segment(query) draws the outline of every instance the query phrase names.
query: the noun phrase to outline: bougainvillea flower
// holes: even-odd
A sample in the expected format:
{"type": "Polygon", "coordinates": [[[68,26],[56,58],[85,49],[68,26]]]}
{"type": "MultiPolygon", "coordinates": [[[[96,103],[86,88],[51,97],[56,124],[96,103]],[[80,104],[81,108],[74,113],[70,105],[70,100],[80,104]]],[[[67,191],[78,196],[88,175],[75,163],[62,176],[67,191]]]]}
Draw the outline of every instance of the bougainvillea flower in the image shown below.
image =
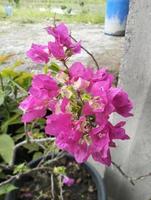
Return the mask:
{"type": "Polygon", "coordinates": [[[56,136],[62,132],[70,132],[71,128],[72,130],[71,114],[65,113],[62,113],[58,114],[54,114],[50,115],[47,119],[47,124],[45,129],[46,133],[50,135],[54,135],[56,136]]]}
{"type": "Polygon", "coordinates": [[[81,78],[78,78],[78,80],[74,82],[73,86],[75,90],[83,90],[89,87],[90,83],[90,82],[81,78]]]}
{"type": "Polygon", "coordinates": [[[53,36],[55,37],[53,38],[57,39],[55,40],[62,44],[68,47],[71,45],[71,40],[67,26],[63,23],[60,24],[54,27],[47,27],[46,29],[48,33],[49,34],[53,36]]]}
{"type": "Polygon", "coordinates": [[[106,81],[111,84],[108,85],[111,87],[114,79],[113,75],[108,73],[107,69],[106,68],[102,68],[102,69],[97,70],[95,74],[94,72],[93,78],[93,82],[104,81],[106,81]]]}
{"type": "Polygon", "coordinates": [[[94,128],[91,132],[92,144],[91,146],[92,156],[94,159],[95,160],[107,165],[110,165],[111,163],[111,159],[109,145],[110,144],[109,131],[108,126],[106,125],[103,130],[102,127],[99,131],[99,128],[94,128]]]}
{"type": "Polygon", "coordinates": [[[55,80],[49,75],[41,74],[39,74],[34,76],[32,82],[32,86],[29,91],[31,95],[38,97],[40,97],[41,91],[43,96],[45,95],[49,97],[50,98],[57,96],[59,88],[55,80]]]}
{"type": "Polygon", "coordinates": [[[73,63],[69,70],[70,77],[74,79],[75,80],[77,80],[79,78],[83,78],[84,80],[88,80],[88,81],[92,78],[93,70],[90,68],[86,68],[83,64],[79,62],[74,62],[76,63],[73,63]]]}
{"type": "Polygon", "coordinates": [[[70,48],[72,52],[72,54],[79,54],[81,51],[81,42],[76,42],[78,43],[74,43],[70,45],[70,48]]]}
{"type": "Polygon", "coordinates": [[[52,55],[57,59],[60,60],[64,60],[66,57],[63,47],[60,43],[56,42],[49,42],[48,45],[49,50],[52,55]]]}
{"type": "Polygon", "coordinates": [[[121,89],[119,88],[111,88],[110,90],[110,94],[112,101],[113,107],[114,105],[115,112],[116,112],[124,117],[134,116],[132,115],[134,114],[130,113],[131,109],[132,111],[133,105],[131,101],[128,96],[128,94],[121,89]]]}
{"type": "Polygon", "coordinates": [[[31,61],[35,61],[34,62],[39,64],[42,63],[48,63],[49,61],[48,47],[43,45],[32,44],[31,49],[27,51],[27,56],[33,60],[31,61]]]}
{"type": "Polygon", "coordinates": [[[75,180],[74,179],[67,176],[64,176],[63,179],[63,184],[67,185],[68,187],[72,186],[75,182],[75,180]]]}
{"type": "MultiPolygon", "coordinates": [[[[67,27],[64,23],[62,23],[54,27],[47,27],[46,29],[48,33],[49,34],[51,35],[55,38],[55,42],[51,45],[53,45],[52,49],[55,49],[59,51],[62,51],[61,48],[65,47],[67,49],[63,52],[67,52],[66,53],[67,58],[69,55],[69,57],[73,55],[81,52],[81,43],[79,42],[75,42],[71,39],[68,28],[67,27]],[[60,50],[59,50],[58,45],[59,43],[60,45],[60,50]]],[[[56,56],[54,57],[58,58],[56,56]]],[[[54,53],[56,54],[56,52],[54,53]]]]}
{"type": "MultiPolygon", "coordinates": [[[[62,23],[54,27],[50,27],[46,28],[47,32],[54,37],[54,42],[50,41],[47,46],[33,44],[31,49],[26,53],[34,61],[38,63],[46,63],[49,61],[49,57],[54,58],[62,64],[63,63],[66,67],[56,73],[40,74],[33,77],[31,88],[29,90],[29,95],[21,102],[19,107],[23,112],[22,121],[26,123],[30,122],[36,119],[42,118],[46,121],[45,132],[49,137],[54,136],[56,144],[59,149],[66,151],[72,155],[78,163],[85,162],[91,155],[96,161],[109,166],[111,163],[111,148],[116,146],[116,140],[126,140],[130,138],[126,133],[124,128],[125,122],[121,121],[114,126],[110,121],[110,117],[112,113],[117,113],[124,117],[128,117],[133,116],[131,112],[133,105],[126,92],[119,88],[112,86],[114,78],[105,68],[97,70],[91,68],[87,68],[80,62],[74,62],[69,69],[67,61],[73,54],[80,53],[81,49],[81,43],[73,41],[66,25],[62,23]]],[[[65,176],[64,183],[70,186],[72,181],[65,176]]]]}
{"type": "Polygon", "coordinates": [[[82,163],[86,161],[87,161],[88,157],[89,159],[90,154],[88,145],[85,141],[80,143],[79,142],[76,146],[75,148],[74,146],[74,151],[73,155],[75,158],[75,159],[78,163],[82,163]]]}
{"type": "Polygon", "coordinates": [[[126,122],[122,121],[120,122],[114,126],[110,123],[109,122],[110,130],[110,136],[111,140],[118,139],[122,140],[126,140],[130,138],[129,137],[125,132],[125,129],[122,127],[124,126],[126,122]]]}
{"type": "Polygon", "coordinates": [[[45,101],[34,97],[30,95],[31,96],[29,96],[20,103],[19,107],[23,112],[24,113],[22,117],[22,122],[27,123],[32,121],[36,119],[44,117],[45,113],[46,115],[47,102],[45,102],[45,101]]]}

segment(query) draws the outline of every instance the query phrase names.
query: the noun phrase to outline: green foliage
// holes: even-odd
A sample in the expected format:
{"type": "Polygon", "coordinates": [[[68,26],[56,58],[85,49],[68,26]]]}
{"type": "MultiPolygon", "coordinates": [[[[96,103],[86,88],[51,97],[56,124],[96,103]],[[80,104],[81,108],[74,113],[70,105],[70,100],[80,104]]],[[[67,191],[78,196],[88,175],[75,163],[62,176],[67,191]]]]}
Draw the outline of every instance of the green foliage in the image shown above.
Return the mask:
{"type": "Polygon", "coordinates": [[[21,174],[25,172],[28,172],[29,170],[29,169],[25,163],[22,163],[16,166],[15,167],[14,172],[13,170],[13,174],[21,174]]]}
{"type": "MultiPolygon", "coordinates": [[[[31,83],[32,75],[33,74],[23,71],[19,71],[17,68],[24,63],[20,60],[18,60],[11,66],[3,68],[0,72],[0,119],[1,117],[0,124],[0,132],[1,134],[5,133],[14,134],[11,129],[12,126],[16,127],[15,131],[17,131],[17,128],[20,128],[21,124],[21,112],[18,108],[19,103],[21,99],[25,97],[27,95],[27,91],[31,83]]],[[[2,55],[1,57],[0,55],[1,64],[5,63],[11,57],[8,55],[2,55]]]]}
{"type": "Polygon", "coordinates": [[[56,74],[60,71],[60,69],[59,65],[55,64],[57,63],[51,62],[51,64],[49,65],[45,65],[43,68],[44,73],[47,74],[50,70],[51,73],[55,75],[56,74]]]}
{"type": "Polygon", "coordinates": [[[7,183],[9,184],[2,185],[0,188],[0,196],[7,193],[17,189],[18,188],[13,185],[14,184],[7,183]]]}
{"type": "Polygon", "coordinates": [[[56,72],[56,73],[60,71],[60,69],[59,65],[55,64],[57,63],[52,62],[51,63],[48,67],[48,69],[52,70],[52,72],[56,72]]]}
{"type": "Polygon", "coordinates": [[[5,97],[5,95],[4,90],[3,92],[1,88],[0,90],[0,106],[4,103],[5,97]]]}
{"type": "Polygon", "coordinates": [[[21,0],[19,8],[14,8],[14,13],[12,17],[6,18],[2,6],[0,6],[0,20],[6,20],[16,22],[26,23],[30,23],[43,22],[44,20],[48,20],[52,19],[53,20],[55,14],[51,8],[59,8],[63,10],[64,14],[59,14],[59,12],[56,16],[56,20],[59,21],[63,21],[66,23],[89,23],[100,24],[104,23],[105,4],[105,0],[95,1],[91,0],[79,1],[80,2],[68,0],[60,2],[61,1],[54,0],[49,3],[49,5],[46,3],[41,3],[41,7],[45,8],[45,11],[40,10],[40,9],[36,4],[36,2],[32,3],[32,5],[28,3],[24,0],[23,5],[21,0]]]}
{"type": "MultiPolygon", "coordinates": [[[[0,72],[0,157],[4,160],[2,161],[8,164],[12,161],[12,159],[15,142],[21,139],[25,136],[23,125],[21,122],[21,114],[22,114],[18,107],[20,100],[26,96],[27,92],[26,92],[30,85],[31,84],[32,74],[29,73],[24,71],[20,71],[19,72],[18,67],[22,65],[24,63],[20,60],[18,60],[11,66],[2,68],[0,72]]],[[[8,60],[13,56],[11,55],[0,55],[0,65],[4,65],[3,64],[8,62],[8,60]]]]}
{"type": "Polygon", "coordinates": [[[28,149],[28,153],[33,153],[31,152],[39,151],[39,146],[36,144],[35,143],[31,145],[32,144],[28,143],[23,146],[27,149],[28,149]]]}
{"type": "Polygon", "coordinates": [[[58,167],[54,167],[53,171],[55,173],[53,174],[60,175],[66,175],[66,168],[64,166],[60,166],[58,167]]]}
{"type": "Polygon", "coordinates": [[[40,152],[35,152],[33,156],[33,160],[37,160],[37,159],[42,157],[43,153],[39,151],[40,152]]]}
{"type": "Polygon", "coordinates": [[[9,164],[12,160],[13,158],[14,140],[13,142],[13,140],[10,136],[6,134],[2,134],[1,136],[0,134],[0,154],[4,161],[9,164]]]}

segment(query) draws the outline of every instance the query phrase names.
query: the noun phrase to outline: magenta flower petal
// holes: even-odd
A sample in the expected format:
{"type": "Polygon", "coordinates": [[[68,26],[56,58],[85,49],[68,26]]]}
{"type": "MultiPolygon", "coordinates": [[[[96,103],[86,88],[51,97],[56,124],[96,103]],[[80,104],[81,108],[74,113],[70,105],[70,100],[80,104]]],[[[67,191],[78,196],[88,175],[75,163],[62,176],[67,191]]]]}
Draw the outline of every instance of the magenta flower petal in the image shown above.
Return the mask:
{"type": "Polygon", "coordinates": [[[47,124],[45,129],[46,133],[50,135],[54,135],[56,136],[63,132],[67,132],[68,134],[72,128],[71,114],[65,113],[67,114],[61,113],[59,114],[54,114],[50,115],[47,119],[47,124]]]}
{"type": "Polygon", "coordinates": [[[65,176],[64,175],[63,182],[63,183],[69,187],[73,185],[75,182],[76,181],[72,178],[65,176]]]}
{"type": "Polygon", "coordinates": [[[42,63],[48,63],[49,61],[49,55],[47,51],[47,47],[42,45],[32,44],[31,49],[27,51],[27,56],[33,60],[35,62],[39,64],[42,63]]]}
{"type": "Polygon", "coordinates": [[[45,95],[50,98],[55,97],[53,96],[57,96],[59,88],[55,80],[48,75],[42,74],[38,74],[40,75],[35,75],[33,78],[32,82],[32,86],[29,91],[31,95],[39,97],[39,96],[42,92],[42,95],[40,95],[44,97],[45,95]]]}
{"type": "Polygon", "coordinates": [[[54,37],[59,43],[68,47],[71,45],[71,40],[67,26],[63,23],[60,24],[55,27],[47,27],[46,29],[48,33],[49,34],[53,36],[54,36],[54,37]]]}
{"type": "Polygon", "coordinates": [[[133,106],[132,102],[131,101],[128,97],[128,94],[121,89],[119,88],[111,88],[110,90],[110,94],[112,101],[112,103],[115,109],[115,113],[116,112],[124,117],[128,117],[133,116],[133,114],[129,112],[132,110],[133,106]]]}
{"type": "Polygon", "coordinates": [[[22,117],[22,121],[25,123],[27,123],[39,118],[43,117],[46,113],[46,110],[47,106],[48,105],[44,104],[43,100],[38,99],[33,97],[34,96],[29,96],[21,102],[19,106],[20,109],[23,110],[24,113],[22,117]]]}
{"type": "Polygon", "coordinates": [[[81,144],[76,145],[76,146],[74,150],[74,155],[75,159],[78,163],[82,163],[86,161],[90,155],[89,149],[87,144],[85,143],[87,142],[84,142],[81,144]]]}
{"type": "Polygon", "coordinates": [[[59,60],[64,60],[66,57],[64,50],[62,45],[57,42],[49,42],[48,45],[49,50],[54,57],[59,60]]]}
{"type": "Polygon", "coordinates": [[[85,68],[85,67],[82,63],[78,62],[76,62],[70,67],[69,72],[69,73],[71,77],[72,78],[76,80],[81,77],[82,78],[86,80],[90,80],[92,76],[93,71],[91,71],[93,70],[89,68],[85,68]]]}

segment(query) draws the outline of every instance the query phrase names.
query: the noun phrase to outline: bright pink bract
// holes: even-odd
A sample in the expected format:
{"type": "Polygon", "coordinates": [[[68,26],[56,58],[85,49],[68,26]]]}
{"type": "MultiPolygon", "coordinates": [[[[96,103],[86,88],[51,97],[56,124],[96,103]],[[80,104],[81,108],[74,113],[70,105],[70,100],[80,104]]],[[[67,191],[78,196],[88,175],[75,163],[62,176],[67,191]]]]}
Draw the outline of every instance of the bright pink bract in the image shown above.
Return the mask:
{"type": "Polygon", "coordinates": [[[109,166],[111,163],[111,156],[110,151],[111,147],[116,147],[115,140],[126,140],[130,138],[125,132],[124,128],[125,122],[121,120],[117,125],[112,125],[110,121],[110,116],[112,113],[116,113],[126,118],[132,116],[131,111],[133,107],[127,93],[121,89],[113,86],[114,77],[104,68],[97,70],[85,67],[82,63],[78,62],[73,63],[69,69],[65,61],[72,55],[81,51],[80,43],[74,43],[70,37],[68,29],[63,23],[55,27],[50,27],[46,28],[47,32],[55,38],[55,42],[48,42],[48,52],[43,46],[32,46],[32,49],[28,51],[28,56],[38,63],[44,62],[47,63],[49,53],[49,58],[54,57],[65,65],[65,68],[60,69],[60,71],[56,73],[41,74],[33,77],[32,85],[29,91],[28,97],[20,103],[20,109],[22,109],[24,113],[22,119],[24,123],[32,122],[33,120],[42,118],[46,119],[45,133],[49,136],[56,137],[56,143],[59,148],[68,152],[74,156],[77,162],[81,163],[86,161],[91,155],[94,160],[109,166]],[[48,109],[53,114],[47,114],[48,109]]]}

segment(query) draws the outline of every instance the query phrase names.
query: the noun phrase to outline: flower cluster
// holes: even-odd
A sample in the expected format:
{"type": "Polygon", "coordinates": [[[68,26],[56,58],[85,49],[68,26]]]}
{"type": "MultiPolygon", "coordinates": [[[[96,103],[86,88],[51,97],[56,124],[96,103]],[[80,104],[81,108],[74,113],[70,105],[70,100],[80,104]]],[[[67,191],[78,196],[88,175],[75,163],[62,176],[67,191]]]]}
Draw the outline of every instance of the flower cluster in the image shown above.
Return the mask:
{"type": "Polygon", "coordinates": [[[46,45],[32,44],[31,50],[27,51],[27,56],[29,57],[35,62],[39,64],[40,63],[48,63],[51,58],[55,58],[58,60],[65,60],[71,56],[75,54],[80,53],[81,49],[80,42],[73,42],[71,38],[67,27],[62,23],[57,26],[53,27],[47,27],[46,30],[47,31],[49,35],[53,36],[54,40],[55,41],[51,41],[46,45]]]}
{"type": "MultiPolygon", "coordinates": [[[[20,109],[22,109],[24,113],[22,119],[24,123],[30,122],[36,119],[42,118],[46,119],[45,133],[49,136],[56,137],[56,143],[59,148],[68,152],[73,155],[78,163],[82,163],[88,159],[90,155],[97,161],[106,165],[111,165],[110,147],[116,147],[115,141],[116,139],[125,140],[130,138],[126,134],[124,128],[125,122],[121,121],[115,125],[111,125],[110,118],[111,114],[115,112],[124,117],[132,116],[131,109],[132,111],[132,104],[126,92],[119,88],[113,86],[114,77],[104,68],[97,70],[85,67],[81,62],[75,62],[67,69],[62,68],[56,75],[50,73],[46,74],[40,74],[33,77],[32,85],[29,91],[28,97],[20,103],[20,109]],[[47,114],[48,109],[52,114],[47,114]]],[[[70,55],[80,51],[79,43],[72,43],[65,25],[62,24],[54,28],[47,28],[48,33],[55,37],[55,42],[48,45],[49,51],[55,57],[59,60],[64,62],[70,55]],[[61,57],[61,51],[64,52],[63,57],[61,57]]],[[[47,60],[45,56],[45,47],[37,46],[28,51],[28,55],[37,62],[47,60]]]]}

